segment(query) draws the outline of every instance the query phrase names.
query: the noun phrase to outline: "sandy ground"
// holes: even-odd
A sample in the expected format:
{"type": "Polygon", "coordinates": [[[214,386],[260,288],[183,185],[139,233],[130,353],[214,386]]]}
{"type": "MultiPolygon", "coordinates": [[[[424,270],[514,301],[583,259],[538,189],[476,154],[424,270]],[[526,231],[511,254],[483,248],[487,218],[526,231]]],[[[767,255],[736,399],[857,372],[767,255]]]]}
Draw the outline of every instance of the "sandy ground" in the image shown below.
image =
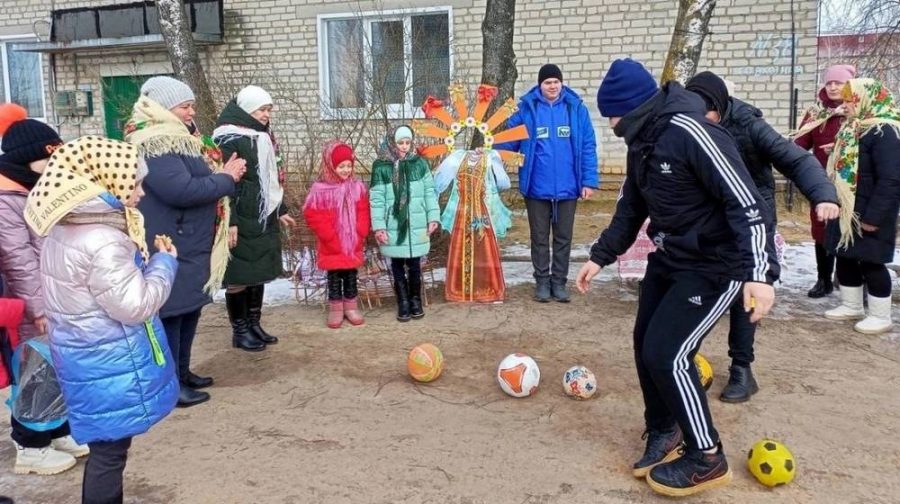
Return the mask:
{"type": "MultiPolygon", "coordinates": [[[[126,503],[384,503],[511,504],[668,502],[630,475],[629,466],[641,452],[642,406],[630,348],[636,297],[633,290],[606,275],[587,296],[576,296],[571,305],[533,303],[528,286],[513,287],[505,305],[454,305],[439,301],[428,308],[425,319],[404,324],[394,322],[392,302],[368,312],[366,326],[336,330],[325,329],[323,309],[292,304],[267,309],[265,321],[282,342],[258,355],[231,350],[224,308],[217,304],[206,309],[195,349],[195,371],[216,377],[211,403],[178,411],[133,444],[126,474],[126,503]],[[504,396],[494,380],[495,365],[513,350],[529,353],[539,362],[543,375],[541,391],[526,400],[504,396]],[[447,366],[442,377],[431,385],[414,384],[405,374],[405,355],[414,344],[425,341],[435,342],[444,352],[447,366]],[[562,371],[579,362],[596,372],[600,389],[595,399],[580,403],[562,395],[562,371]]],[[[900,419],[900,334],[865,336],[854,333],[848,324],[827,322],[817,315],[837,299],[811,301],[794,290],[781,294],[773,319],[764,322],[757,336],[756,374],[762,389],[749,404],[729,405],[716,400],[727,378],[725,325],[721,322],[702,347],[716,371],[710,395],[713,412],[735,475],[732,485],[691,498],[692,503],[900,503],[900,439],[896,434],[900,419]],[[763,436],[781,440],[793,451],[798,463],[798,478],[789,486],[770,491],[756,482],[746,469],[746,451],[763,436]]],[[[0,492],[28,504],[79,503],[83,462],[69,472],[53,477],[13,476],[13,444],[0,441],[0,492]]],[[[575,241],[586,244],[598,230],[581,230],[575,241]]],[[[6,438],[7,418],[0,418],[0,436],[6,438]]]]}

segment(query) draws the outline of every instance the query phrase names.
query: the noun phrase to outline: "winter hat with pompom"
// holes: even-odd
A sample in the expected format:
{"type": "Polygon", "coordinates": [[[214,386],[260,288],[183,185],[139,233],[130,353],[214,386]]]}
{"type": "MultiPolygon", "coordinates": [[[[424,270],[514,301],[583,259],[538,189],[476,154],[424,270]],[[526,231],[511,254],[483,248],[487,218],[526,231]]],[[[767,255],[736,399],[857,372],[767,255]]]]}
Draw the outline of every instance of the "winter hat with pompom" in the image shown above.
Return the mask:
{"type": "Polygon", "coordinates": [[[20,165],[27,165],[32,162],[49,158],[57,147],[63,143],[56,131],[43,122],[33,119],[29,119],[26,109],[14,103],[7,103],[0,106],[0,136],[3,140],[0,149],[4,152],[0,159],[9,163],[20,165]]]}

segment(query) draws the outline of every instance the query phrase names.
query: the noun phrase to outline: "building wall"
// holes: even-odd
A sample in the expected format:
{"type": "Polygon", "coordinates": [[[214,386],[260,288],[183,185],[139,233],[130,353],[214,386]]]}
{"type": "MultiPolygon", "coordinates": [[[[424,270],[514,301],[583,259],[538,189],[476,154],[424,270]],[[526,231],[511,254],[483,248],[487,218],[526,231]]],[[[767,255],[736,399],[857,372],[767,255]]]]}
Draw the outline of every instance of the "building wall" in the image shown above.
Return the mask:
{"type": "MultiPolygon", "coordinates": [[[[317,32],[317,15],[360,9],[368,11],[441,5],[452,7],[454,75],[466,82],[478,82],[481,60],[481,24],[485,2],[477,0],[346,2],[305,0],[225,0],[226,44],[204,49],[205,64],[220,101],[227,100],[228,91],[247,81],[270,87],[278,104],[278,134],[288,142],[301,143],[308,129],[315,127],[319,92],[317,32]]],[[[656,77],[661,74],[677,9],[675,0],[634,2],[623,0],[520,0],[517,4],[515,46],[519,76],[517,89],[520,94],[535,84],[538,67],[547,62],[557,63],[563,70],[565,83],[582,96],[594,119],[595,129],[601,141],[600,156],[603,173],[622,173],[624,143],[612,137],[608,124],[596,111],[596,89],[611,60],[627,55],[643,61],[656,77]]],[[[715,71],[736,83],[736,95],[759,106],[779,131],[788,132],[790,65],[790,3],[779,0],[719,0],[699,67],[715,71]]],[[[55,85],[58,90],[91,89],[95,98],[94,116],[78,122],[66,121],[60,126],[64,136],[104,132],[100,76],[170,72],[164,52],[103,52],[57,55],[55,85]]],[[[801,108],[812,99],[817,84],[816,51],[816,0],[796,0],[795,18],[798,36],[796,85],[801,97],[801,108]]],[[[32,22],[48,18],[51,2],[54,9],[127,3],[113,0],[0,0],[0,36],[32,32],[32,22]]],[[[49,70],[49,57],[43,57],[49,70]]]]}

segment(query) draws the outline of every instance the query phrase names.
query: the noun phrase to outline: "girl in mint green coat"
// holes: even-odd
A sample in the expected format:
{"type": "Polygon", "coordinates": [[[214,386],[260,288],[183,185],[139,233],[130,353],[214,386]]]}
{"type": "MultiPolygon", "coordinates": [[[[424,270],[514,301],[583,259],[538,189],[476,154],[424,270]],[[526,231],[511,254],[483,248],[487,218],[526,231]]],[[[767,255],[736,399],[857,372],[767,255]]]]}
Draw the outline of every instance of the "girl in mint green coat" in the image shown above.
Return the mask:
{"type": "Polygon", "coordinates": [[[430,249],[430,236],[439,227],[440,213],[432,175],[429,164],[416,153],[413,144],[413,132],[409,126],[399,126],[385,139],[379,159],[373,164],[370,197],[372,228],[383,256],[390,257],[398,308],[397,320],[403,322],[424,317],[421,298],[421,257],[427,255],[430,249]]]}

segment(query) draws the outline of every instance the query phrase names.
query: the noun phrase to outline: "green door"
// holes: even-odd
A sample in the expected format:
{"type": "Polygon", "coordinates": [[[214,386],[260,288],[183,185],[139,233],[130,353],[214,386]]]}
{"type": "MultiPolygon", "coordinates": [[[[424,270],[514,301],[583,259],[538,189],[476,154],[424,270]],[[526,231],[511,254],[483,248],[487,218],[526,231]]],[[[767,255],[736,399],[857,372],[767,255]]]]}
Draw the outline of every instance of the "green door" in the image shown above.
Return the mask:
{"type": "Polygon", "coordinates": [[[154,75],[143,75],[139,76],[127,76],[105,77],[101,78],[106,134],[108,138],[122,140],[124,136],[123,132],[125,124],[131,116],[132,109],[140,94],[140,88],[146,80],[154,75]]]}

